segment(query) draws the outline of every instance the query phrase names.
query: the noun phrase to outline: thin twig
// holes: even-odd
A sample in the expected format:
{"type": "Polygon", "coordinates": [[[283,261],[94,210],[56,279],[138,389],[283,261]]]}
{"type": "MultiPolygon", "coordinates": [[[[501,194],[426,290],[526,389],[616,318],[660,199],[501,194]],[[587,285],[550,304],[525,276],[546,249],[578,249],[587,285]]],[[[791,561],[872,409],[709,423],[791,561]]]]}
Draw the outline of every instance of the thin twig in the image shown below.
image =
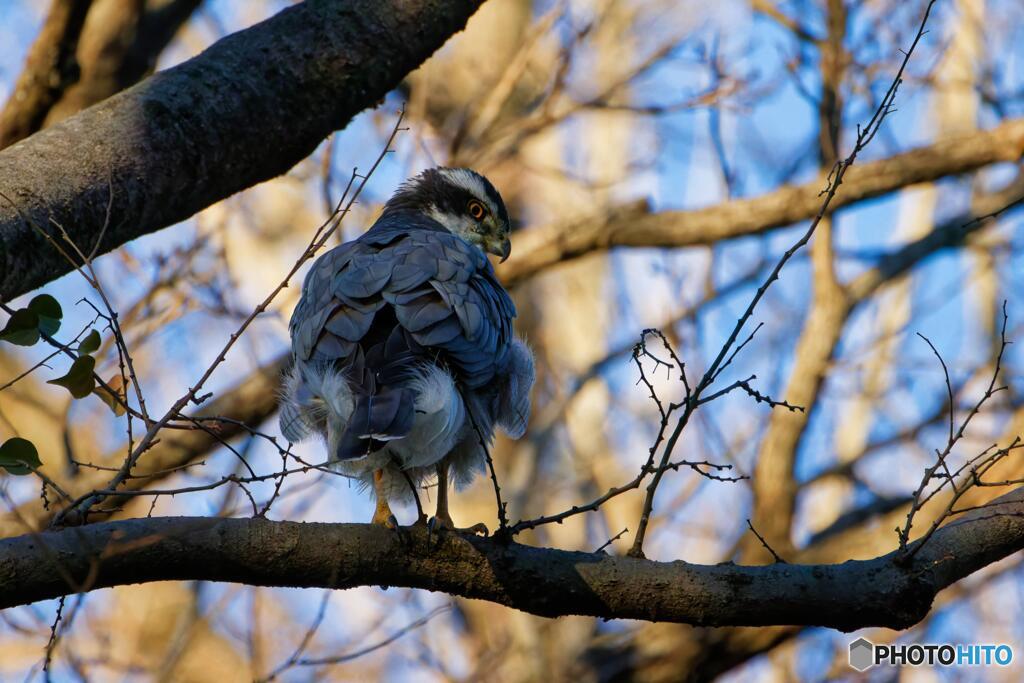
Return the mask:
{"type": "Polygon", "coordinates": [[[312,622],[298,645],[289,657],[280,665],[264,678],[256,679],[256,683],[269,683],[289,669],[297,665],[301,657],[305,652],[323,621],[326,615],[326,611],[333,591],[329,589],[323,591],[317,612],[312,622]]]}
{"type": "Polygon", "coordinates": [[[826,185],[820,194],[824,197],[821,207],[802,236],[780,258],[765,281],[757,290],[719,351],[688,399],[662,454],[661,464],[648,485],[639,522],[630,555],[643,558],[643,544],[653,508],[654,498],[675,446],[704,393],[718,377],[722,369],[736,357],[736,353],[746,345],[750,338],[733,350],[741,332],[773,283],[778,279],[783,268],[810,240],[819,225],[829,213],[829,208],[844,179],[846,173],[856,160],[857,156],[871,141],[892,109],[904,72],[915,49],[923,36],[931,10],[937,0],[929,0],[915,37],[879,106],[865,126],[858,125],[856,141],[849,155],[835,164],[828,176],[826,185]]]}
{"type": "Polygon", "coordinates": [[[749,529],[757,538],[765,549],[772,555],[776,563],[786,564],[787,562],[774,550],[754,527],[749,517],[746,521],[749,529]]]}
{"type": "Polygon", "coordinates": [[[954,448],[963,438],[969,425],[985,404],[996,394],[1006,389],[1006,386],[997,386],[1006,350],[1010,343],[1007,338],[1008,313],[1006,300],[1002,308],[1002,321],[999,346],[990,380],[983,394],[967,413],[954,432],[952,389],[947,368],[939,353],[927,338],[920,335],[930,346],[942,365],[950,401],[950,420],[948,440],[944,448],[936,451],[936,461],[926,469],[912,499],[903,527],[896,529],[899,541],[899,551],[896,557],[897,563],[906,564],[921,549],[946,519],[957,509],[956,505],[965,493],[974,487],[1000,484],[996,482],[985,482],[980,478],[999,461],[1014,451],[1024,447],[1021,437],[1017,436],[1008,446],[1001,448],[992,445],[968,460],[953,472],[949,470],[947,461],[954,448]],[[917,543],[910,545],[909,539],[915,517],[918,511],[947,486],[952,492],[945,507],[934,519],[926,532],[917,543]],[[926,495],[925,491],[941,467],[944,472],[937,486],[926,495]]]}
{"type": "Polygon", "coordinates": [[[471,424],[477,435],[480,446],[484,452],[495,495],[499,527],[494,537],[507,539],[511,538],[510,530],[507,517],[506,503],[503,502],[494,464],[490,451],[483,432],[480,427],[469,403],[464,401],[466,405],[471,424]]]}
{"type": "Polygon", "coordinates": [[[386,638],[378,642],[347,654],[330,657],[303,659],[298,660],[297,665],[306,666],[318,666],[333,665],[351,661],[387,646],[414,630],[423,626],[435,617],[452,609],[451,605],[443,605],[432,610],[425,615],[408,624],[386,638]]]}
{"type": "Polygon", "coordinates": [[[605,548],[611,545],[612,543],[620,538],[629,531],[627,527],[614,536],[610,538],[603,544],[593,551],[595,554],[603,552],[605,548]]]}
{"type": "Polygon", "coordinates": [[[43,663],[44,680],[48,683],[51,679],[51,667],[53,655],[59,640],[59,634],[58,630],[60,625],[65,605],[66,596],[62,595],[59,599],[55,616],[50,628],[50,633],[45,652],[44,665],[43,663]]]}
{"type": "MultiPolygon", "coordinates": [[[[276,297],[288,284],[305,262],[313,258],[337,229],[386,155],[392,151],[392,144],[400,131],[404,113],[400,111],[393,129],[383,148],[366,175],[362,175],[354,170],[345,191],[331,217],[317,228],[309,244],[283,279],[252,312],[231,335],[214,360],[185,394],[176,401],[159,420],[151,424],[118,471],[105,487],[106,491],[116,490],[127,478],[136,462],[152,445],[158,433],[172,420],[180,416],[181,412],[188,403],[200,403],[210,395],[200,396],[199,392],[225,358],[237,341],[255,319],[264,312],[276,297]],[[357,186],[356,179],[361,179],[357,186]]],[[[54,517],[53,525],[82,522],[92,507],[101,502],[108,493],[91,492],[81,496],[74,503],[54,517]]],[[[243,490],[252,497],[243,485],[243,490]]]]}

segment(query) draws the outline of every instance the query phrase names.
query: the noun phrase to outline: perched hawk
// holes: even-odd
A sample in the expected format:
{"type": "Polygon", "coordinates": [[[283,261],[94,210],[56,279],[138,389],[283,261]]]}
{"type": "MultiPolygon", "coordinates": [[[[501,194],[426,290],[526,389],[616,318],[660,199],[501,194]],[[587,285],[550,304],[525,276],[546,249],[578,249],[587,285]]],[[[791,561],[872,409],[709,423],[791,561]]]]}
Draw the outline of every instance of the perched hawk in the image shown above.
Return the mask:
{"type": "Polygon", "coordinates": [[[382,215],[367,233],[320,256],[306,277],[299,302],[290,321],[294,365],[287,373],[280,415],[281,433],[293,443],[317,433],[325,438],[330,458],[341,472],[372,486],[378,500],[372,522],[395,526],[388,499],[412,497],[422,482],[435,476],[438,484],[435,523],[454,528],[446,506],[448,478],[465,485],[485,466],[483,443],[492,440],[495,424],[516,439],[525,432],[530,407],[529,394],[535,377],[532,352],[512,331],[515,306],[497,279],[486,253],[509,257],[509,217],[500,195],[486,178],[466,168],[432,168],[404,183],[385,205],[382,215]]]}

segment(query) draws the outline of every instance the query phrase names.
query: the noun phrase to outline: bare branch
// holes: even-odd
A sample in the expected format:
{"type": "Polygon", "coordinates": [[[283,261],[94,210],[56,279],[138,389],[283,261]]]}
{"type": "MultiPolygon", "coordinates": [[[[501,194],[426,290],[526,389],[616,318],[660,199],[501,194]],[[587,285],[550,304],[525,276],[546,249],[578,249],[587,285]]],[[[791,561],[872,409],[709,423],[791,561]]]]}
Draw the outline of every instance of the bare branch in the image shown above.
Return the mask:
{"type": "Polygon", "coordinates": [[[28,54],[25,65],[12,93],[0,114],[0,150],[37,131],[51,107],[62,95],[65,89],[77,78],[78,72],[75,60],[75,50],[92,0],[53,0],[48,14],[39,33],[28,54]]]}
{"type": "MultiPolygon", "coordinates": [[[[736,199],[703,209],[652,211],[647,201],[632,202],[579,221],[538,226],[517,236],[516,253],[497,269],[502,281],[511,286],[520,283],[546,268],[596,251],[619,247],[684,247],[713,244],[726,240],[759,234],[814,218],[821,207],[822,177],[800,185],[787,186],[763,195],[747,199],[736,199]]],[[[989,130],[945,138],[929,146],[852,167],[843,179],[843,192],[835,196],[829,204],[832,211],[917,184],[970,172],[1000,161],[1019,161],[1024,155],[1024,119],[1014,119],[989,130]]]]}
{"type": "Polygon", "coordinates": [[[272,522],[264,519],[168,518],[132,519],[0,540],[0,609],[114,585],[162,580],[202,580],[240,582],[254,585],[347,588],[362,585],[407,586],[495,602],[543,616],[574,614],[710,625],[814,624],[848,631],[871,625],[905,629],[926,616],[936,592],[998,559],[1024,548],[1024,490],[1017,489],[986,508],[941,528],[911,560],[908,569],[896,566],[894,553],[871,560],[829,565],[774,564],[769,566],[697,565],[540,548],[456,534],[445,534],[439,546],[427,543],[427,529],[409,527],[406,541],[391,531],[375,525],[272,522]]]}
{"type": "MultiPolygon", "coordinates": [[[[292,5],[271,19],[223,39],[194,59],[159,73],[81,113],[0,152],[0,188],[40,225],[48,225],[51,218],[69,227],[77,244],[93,245],[104,222],[109,185],[115,189],[110,223],[98,252],[106,252],[130,240],[175,223],[221,199],[258,182],[280,175],[306,156],[331,132],[343,126],[359,111],[378,102],[399,80],[463,27],[480,4],[479,0],[445,2],[356,0],[329,0],[292,5]]],[[[10,207],[0,207],[0,301],[15,297],[71,270],[10,207]]]]}
{"type": "Polygon", "coordinates": [[[771,554],[775,562],[785,564],[786,562],[767,542],[757,531],[754,527],[750,519],[747,519],[746,522],[749,529],[760,542],[763,547],[771,554]]]}

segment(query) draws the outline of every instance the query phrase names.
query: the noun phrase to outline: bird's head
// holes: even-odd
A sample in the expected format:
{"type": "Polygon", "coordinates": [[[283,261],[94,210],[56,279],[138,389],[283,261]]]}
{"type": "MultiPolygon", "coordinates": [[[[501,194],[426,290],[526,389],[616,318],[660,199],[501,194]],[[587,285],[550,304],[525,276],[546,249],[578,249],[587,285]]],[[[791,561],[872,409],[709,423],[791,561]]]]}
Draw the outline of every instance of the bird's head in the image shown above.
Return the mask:
{"type": "Polygon", "coordinates": [[[502,262],[508,258],[511,249],[509,217],[505,206],[498,192],[486,178],[470,169],[438,167],[426,170],[402,184],[385,206],[384,212],[411,211],[425,215],[438,222],[447,230],[488,253],[499,256],[502,262]]]}

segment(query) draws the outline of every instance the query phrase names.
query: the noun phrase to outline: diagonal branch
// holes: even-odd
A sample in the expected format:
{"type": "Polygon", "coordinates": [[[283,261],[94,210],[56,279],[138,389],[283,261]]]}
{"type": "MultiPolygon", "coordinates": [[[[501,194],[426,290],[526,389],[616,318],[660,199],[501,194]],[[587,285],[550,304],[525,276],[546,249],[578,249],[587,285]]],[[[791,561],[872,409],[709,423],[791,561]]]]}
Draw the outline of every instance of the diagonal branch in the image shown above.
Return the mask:
{"type": "MultiPolygon", "coordinates": [[[[51,219],[67,227],[75,243],[92,245],[100,236],[112,187],[115,199],[99,251],[103,253],[135,238],[173,224],[234,193],[282,173],[310,154],[325,136],[342,127],[359,111],[375,105],[412,69],[420,64],[466,23],[481,2],[477,0],[434,2],[427,0],[310,0],[287,8],[269,20],[224,38],[196,58],[157,74],[75,116],[0,152],[0,191],[14,198],[26,215],[40,225],[51,225],[51,219]]],[[[69,271],[70,267],[9,205],[0,207],[0,301],[17,296],[69,271]]]]}
{"type": "Polygon", "coordinates": [[[52,125],[134,84],[152,72],[160,55],[201,4],[203,0],[170,0],[130,3],[119,0],[94,0],[79,41],[77,58],[80,68],[80,78],[66,90],[47,115],[43,125],[52,125]]]}
{"type": "MultiPolygon", "coordinates": [[[[739,199],[701,209],[653,212],[646,202],[632,202],[614,209],[606,215],[568,224],[556,223],[523,231],[516,236],[516,253],[497,269],[502,281],[509,285],[516,284],[553,265],[596,251],[617,247],[682,247],[713,244],[726,240],[755,235],[813,218],[821,207],[821,189],[824,178],[820,177],[799,185],[790,185],[753,198],[739,199]]],[[[1024,119],[1013,119],[990,130],[945,138],[931,145],[849,168],[843,183],[843,191],[834,198],[830,207],[833,211],[916,184],[970,172],[994,163],[1018,161],[1024,156],[1024,119]]]]}
{"type": "Polygon", "coordinates": [[[0,112],[0,149],[29,135],[39,128],[53,105],[77,78],[76,47],[93,0],[54,0],[37,38],[29,50],[24,67],[14,87],[13,92],[0,112]]]}

